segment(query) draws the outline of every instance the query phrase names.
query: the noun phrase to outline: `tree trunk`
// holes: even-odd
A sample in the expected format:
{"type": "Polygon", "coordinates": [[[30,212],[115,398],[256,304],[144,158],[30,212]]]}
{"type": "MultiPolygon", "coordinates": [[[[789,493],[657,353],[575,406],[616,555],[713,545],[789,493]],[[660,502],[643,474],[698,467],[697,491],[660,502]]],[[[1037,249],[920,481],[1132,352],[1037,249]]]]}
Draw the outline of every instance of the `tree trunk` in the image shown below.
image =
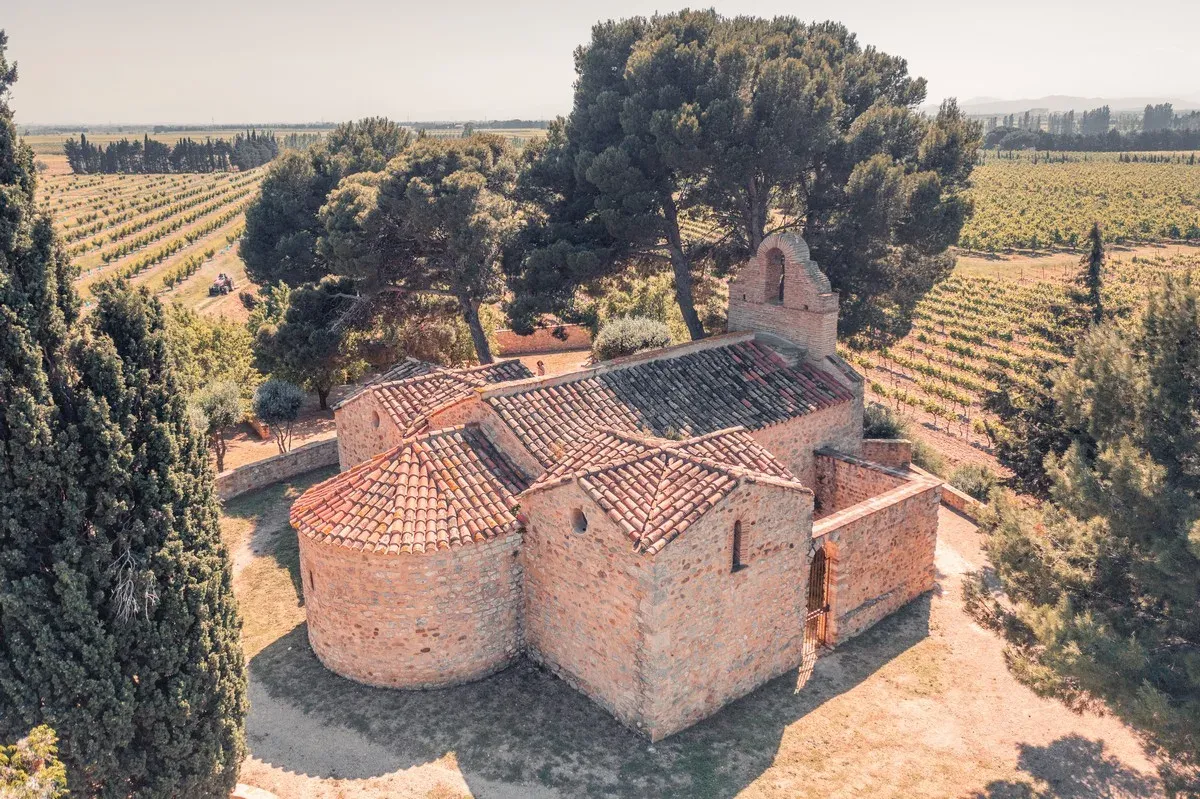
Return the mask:
{"type": "Polygon", "coordinates": [[[674,276],[676,299],[692,340],[697,340],[705,337],[705,331],[694,306],[693,281],[690,269],[690,264],[680,248],[671,247],[671,259],[674,276]]]}
{"type": "Polygon", "coordinates": [[[678,222],[677,211],[672,200],[668,200],[663,206],[668,226],[669,251],[674,277],[676,299],[692,340],[705,338],[705,332],[694,306],[693,283],[689,261],[684,252],[678,222]]]}
{"type": "Polygon", "coordinates": [[[479,305],[468,297],[460,295],[458,298],[462,313],[470,331],[479,362],[483,364],[489,364],[494,362],[488,341],[479,316],[479,305]]]}
{"type": "Polygon", "coordinates": [[[218,474],[224,471],[224,459],[226,452],[227,446],[222,433],[219,432],[213,435],[213,445],[216,462],[216,469],[218,474]]]}
{"type": "Polygon", "coordinates": [[[319,401],[319,410],[328,410],[327,400],[331,391],[331,387],[323,387],[318,386],[316,390],[319,401]]]}

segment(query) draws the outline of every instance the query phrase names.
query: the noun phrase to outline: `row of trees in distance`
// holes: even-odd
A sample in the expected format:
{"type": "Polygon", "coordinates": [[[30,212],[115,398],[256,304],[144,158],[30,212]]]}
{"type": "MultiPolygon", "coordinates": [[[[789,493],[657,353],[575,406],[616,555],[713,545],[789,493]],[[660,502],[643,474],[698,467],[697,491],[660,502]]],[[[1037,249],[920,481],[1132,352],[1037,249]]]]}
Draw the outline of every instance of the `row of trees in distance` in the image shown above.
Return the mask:
{"type": "MultiPolygon", "coordinates": [[[[63,145],[72,172],[79,174],[196,173],[251,169],[269,162],[278,155],[281,146],[274,133],[250,130],[236,135],[233,140],[207,138],[201,142],[185,137],[170,145],[144,135],[142,140],[123,139],[104,145],[92,144],[82,132],[78,141],[69,138],[63,145]]],[[[312,143],[305,135],[292,133],[289,137],[297,143],[312,143]]]]}

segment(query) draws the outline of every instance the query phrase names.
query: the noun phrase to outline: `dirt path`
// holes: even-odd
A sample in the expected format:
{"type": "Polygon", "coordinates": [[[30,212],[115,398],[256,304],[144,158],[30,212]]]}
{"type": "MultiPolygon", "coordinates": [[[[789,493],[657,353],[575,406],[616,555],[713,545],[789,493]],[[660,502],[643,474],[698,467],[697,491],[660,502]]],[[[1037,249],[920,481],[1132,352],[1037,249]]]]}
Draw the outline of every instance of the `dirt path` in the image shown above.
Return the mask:
{"type": "Polygon", "coordinates": [[[934,592],[819,660],[811,674],[786,674],[691,729],[652,746],[560,681],[525,663],[478,683],[440,691],[406,692],[366,688],[334,676],[319,665],[309,648],[293,577],[295,540],[285,521],[286,508],[307,482],[240,499],[225,521],[254,527],[230,531],[244,542],[236,586],[243,603],[251,677],[250,751],[240,779],[287,797],[496,797],[657,796],[700,797],[945,797],[991,799],[1161,797],[1159,786],[1135,736],[1115,718],[1073,713],[1053,700],[1041,699],[1015,681],[1004,664],[1001,642],[961,611],[961,575],[982,562],[978,535],[969,521],[943,510],[937,554],[938,585],[934,592]]]}

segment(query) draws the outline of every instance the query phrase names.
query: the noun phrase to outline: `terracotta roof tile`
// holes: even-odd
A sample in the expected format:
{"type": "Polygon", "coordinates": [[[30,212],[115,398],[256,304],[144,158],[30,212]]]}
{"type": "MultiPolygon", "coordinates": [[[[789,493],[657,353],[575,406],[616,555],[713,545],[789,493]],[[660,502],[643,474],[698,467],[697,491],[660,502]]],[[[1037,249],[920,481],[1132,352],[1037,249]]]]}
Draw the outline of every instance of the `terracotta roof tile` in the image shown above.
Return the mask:
{"type": "Polygon", "coordinates": [[[743,480],[767,480],[794,490],[807,491],[774,456],[757,443],[744,428],[734,428],[691,439],[673,441],[647,436],[635,436],[612,430],[595,431],[564,455],[561,460],[528,488],[528,494],[574,479],[629,536],[637,549],[654,555],[715,506],[743,480]]]}
{"type": "Polygon", "coordinates": [[[419,554],[488,540],[519,528],[514,512],[516,495],[529,483],[475,425],[437,431],[409,438],[398,446],[307,490],[291,507],[290,522],[301,533],[317,541],[366,551],[393,554],[419,554]]]}
{"type": "Polygon", "coordinates": [[[430,413],[470,395],[476,389],[489,385],[532,377],[532,373],[520,360],[512,359],[479,366],[452,369],[409,358],[368,382],[362,388],[339,403],[339,407],[367,393],[373,394],[392,420],[407,434],[415,432],[430,413]]]}
{"type": "Polygon", "coordinates": [[[555,463],[570,444],[583,439],[592,431],[605,427],[629,432],[648,431],[656,435],[695,435],[735,426],[756,429],[853,399],[853,392],[819,368],[805,363],[790,367],[767,347],[752,340],[671,357],[664,357],[598,373],[587,371],[578,379],[485,398],[545,467],[555,463]]]}

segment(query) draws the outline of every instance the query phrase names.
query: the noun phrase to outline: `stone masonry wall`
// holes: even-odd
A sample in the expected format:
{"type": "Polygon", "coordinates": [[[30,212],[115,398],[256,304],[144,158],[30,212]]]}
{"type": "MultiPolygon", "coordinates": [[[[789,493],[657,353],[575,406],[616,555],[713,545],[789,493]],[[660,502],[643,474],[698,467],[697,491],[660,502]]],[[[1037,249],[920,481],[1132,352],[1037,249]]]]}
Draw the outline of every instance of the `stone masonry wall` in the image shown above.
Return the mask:
{"type": "Polygon", "coordinates": [[[814,450],[823,447],[830,447],[846,452],[858,452],[862,441],[862,410],[861,401],[843,403],[763,428],[750,431],[750,435],[784,463],[796,478],[804,485],[812,487],[815,481],[814,462],[814,450]]]}
{"type": "Polygon", "coordinates": [[[838,296],[831,291],[828,280],[811,259],[808,248],[802,238],[793,234],[777,234],[768,237],[730,283],[727,327],[729,331],[750,330],[775,334],[804,347],[810,359],[818,360],[835,353],[838,306],[838,296]],[[784,294],[782,302],[778,297],[780,267],[771,262],[781,257],[782,261],[784,294]]]}
{"type": "Polygon", "coordinates": [[[525,575],[525,625],[528,654],[632,728],[643,728],[645,687],[640,671],[643,644],[639,614],[648,590],[653,562],[650,557],[633,552],[632,542],[575,482],[529,494],[522,505],[527,518],[523,556],[525,575]],[[587,530],[576,533],[572,520],[572,510],[581,509],[588,521],[587,530]]]}
{"type": "Polygon", "coordinates": [[[864,461],[832,456],[818,452],[815,459],[815,481],[813,485],[817,498],[818,517],[823,517],[885,493],[906,483],[907,479],[903,475],[877,467],[864,461]]]}
{"type": "Polygon", "coordinates": [[[903,470],[910,465],[912,458],[912,442],[906,439],[864,439],[862,450],[863,459],[891,468],[903,470]]]}
{"type": "Polygon", "coordinates": [[[860,633],[934,586],[934,558],[940,497],[940,482],[916,477],[897,488],[823,518],[813,525],[813,546],[825,547],[830,561],[829,602],[832,608],[827,643],[839,644],[860,633]]]}
{"type": "Polygon", "coordinates": [[[252,490],[311,471],[338,463],[338,439],[332,438],[310,443],[282,454],[225,471],[216,476],[215,482],[218,495],[224,501],[252,490]]]}
{"type": "Polygon", "coordinates": [[[509,329],[499,329],[494,332],[499,355],[509,356],[538,353],[560,352],[590,349],[592,341],[589,328],[575,324],[564,324],[554,326],[538,328],[530,335],[520,335],[509,329]]]}
{"type": "Polygon", "coordinates": [[[338,452],[340,468],[344,471],[401,443],[404,434],[379,404],[370,391],[365,392],[334,409],[335,424],[338,432],[338,452]]]}
{"type": "Polygon", "coordinates": [[[416,688],[443,686],[481,678],[510,664],[522,650],[520,534],[514,532],[482,544],[472,544],[431,554],[391,555],[368,553],[317,542],[300,534],[300,565],[310,644],[322,663],[331,670],[352,680],[381,687],[416,688]]]}
{"type": "Polygon", "coordinates": [[[644,681],[651,695],[645,727],[652,740],[659,740],[704,718],[771,679],[797,666],[802,660],[808,557],[811,539],[813,499],[811,493],[764,483],[744,483],[654,558],[655,588],[643,624],[646,630],[644,681]],[[734,522],[740,521],[745,567],[733,572],[732,549],[734,522]]]}

